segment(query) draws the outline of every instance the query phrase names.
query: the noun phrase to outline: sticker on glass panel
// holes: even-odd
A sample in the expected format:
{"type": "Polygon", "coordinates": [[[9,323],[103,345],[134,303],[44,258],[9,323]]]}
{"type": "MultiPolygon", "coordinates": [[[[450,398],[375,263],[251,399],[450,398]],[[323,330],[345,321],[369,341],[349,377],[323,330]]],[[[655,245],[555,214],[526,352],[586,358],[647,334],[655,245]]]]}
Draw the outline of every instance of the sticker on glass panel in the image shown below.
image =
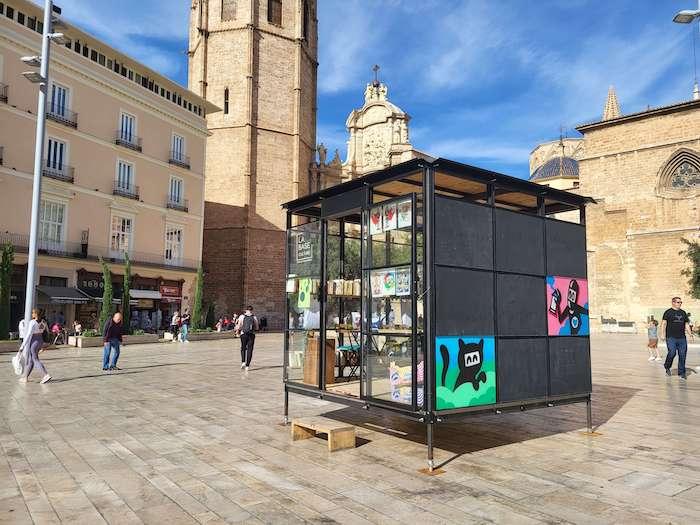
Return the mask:
{"type": "Polygon", "coordinates": [[[492,404],[496,403],[495,337],[451,336],[451,337],[436,337],[435,379],[436,383],[436,410],[442,410],[492,404]]]}

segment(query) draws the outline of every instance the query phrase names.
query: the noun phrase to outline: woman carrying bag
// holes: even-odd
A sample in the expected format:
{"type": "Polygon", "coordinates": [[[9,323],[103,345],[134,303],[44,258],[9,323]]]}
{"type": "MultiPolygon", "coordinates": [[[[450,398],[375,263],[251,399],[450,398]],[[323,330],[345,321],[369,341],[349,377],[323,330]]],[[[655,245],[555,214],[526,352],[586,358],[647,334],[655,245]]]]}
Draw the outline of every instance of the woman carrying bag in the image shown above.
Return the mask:
{"type": "Polygon", "coordinates": [[[20,349],[22,351],[25,365],[21,376],[19,380],[20,383],[26,383],[30,374],[35,366],[43,375],[41,382],[43,384],[51,380],[51,377],[40,360],[38,354],[44,344],[43,337],[46,326],[38,321],[39,313],[38,309],[32,309],[32,319],[25,329],[24,336],[20,349]]]}

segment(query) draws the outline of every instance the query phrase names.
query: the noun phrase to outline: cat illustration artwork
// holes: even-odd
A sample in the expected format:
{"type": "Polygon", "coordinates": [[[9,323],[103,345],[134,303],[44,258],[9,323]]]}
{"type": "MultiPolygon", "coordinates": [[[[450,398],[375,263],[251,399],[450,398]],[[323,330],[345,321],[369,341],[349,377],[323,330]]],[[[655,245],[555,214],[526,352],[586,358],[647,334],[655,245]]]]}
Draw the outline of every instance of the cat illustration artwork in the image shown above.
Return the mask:
{"type": "Polygon", "coordinates": [[[487,379],[485,372],[482,370],[484,341],[481,339],[478,344],[472,343],[464,343],[460,338],[459,343],[459,352],[457,361],[459,368],[459,374],[455,383],[454,390],[455,390],[465,383],[471,383],[474,389],[478,391],[481,383],[486,383],[487,379]]]}
{"type": "Polygon", "coordinates": [[[491,336],[446,336],[436,338],[436,406],[438,410],[491,404],[496,402],[495,338],[491,336]]]}

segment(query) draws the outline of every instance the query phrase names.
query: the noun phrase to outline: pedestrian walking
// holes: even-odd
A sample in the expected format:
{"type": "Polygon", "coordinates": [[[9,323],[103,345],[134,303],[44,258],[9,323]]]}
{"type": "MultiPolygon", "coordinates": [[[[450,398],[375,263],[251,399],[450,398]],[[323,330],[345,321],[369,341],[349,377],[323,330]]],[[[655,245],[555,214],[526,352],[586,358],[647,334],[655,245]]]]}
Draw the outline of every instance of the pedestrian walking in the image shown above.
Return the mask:
{"type": "Polygon", "coordinates": [[[189,327],[191,319],[190,313],[187,307],[181,317],[181,341],[185,343],[189,343],[188,337],[189,327]]]}
{"type": "Polygon", "coordinates": [[[24,365],[22,375],[19,380],[20,383],[27,383],[29,375],[30,375],[35,366],[43,375],[41,381],[42,384],[46,383],[52,379],[37,354],[42,350],[44,342],[43,338],[44,328],[39,320],[40,314],[38,309],[32,309],[32,319],[26,327],[23,334],[24,338],[20,347],[23,352],[24,365]]]}
{"type": "Polygon", "coordinates": [[[103,351],[103,371],[122,370],[117,366],[117,362],[120,355],[120,346],[123,345],[122,339],[123,327],[122,316],[120,312],[116,312],[111,318],[107,320],[104,326],[103,333],[104,350],[103,351]]]}
{"type": "Polygon", "coordinates": [[[170,331],[172,334],[172,341],[177,343],[178,339],[180,320],[180,316],[178,311],[175,311],[171,319],[170,327],[170,331]]]}
{"type": "Polygon", "coordinates": [[[659,351],[658,346],[658,321],[655,320],[653,316],[649,320],[647,325],[648,339],[648,346],[649,356],[648,361],[662,361],[659,351]]]}
{"type": "Polygon", "coordinates": [[[248,371],[252,358],[255,339],[255,332],[259,330],[259,323],[257,318],[253,313],[253,307],[249,305],[243,314],[238,317],[235,327],[235,331],[239,334],[241,342],[241,369],[248,371]]]}
{"type": "Polygon", "coordinates": [[[680,297],[672,297],[672,307],[666,310],[663,316],[661,324],[661,331],[666,340],[667,347],[668,351],[664,366],[667,375],[671,376],[671,367],[675,358],[678,353],[678,374],[680,378],[686,379],[686,367],[687,343],[686,334],[693,342],[694,336],[690,329],[689,318],[687,313],[681,309],[682,301],[680,297]]]}

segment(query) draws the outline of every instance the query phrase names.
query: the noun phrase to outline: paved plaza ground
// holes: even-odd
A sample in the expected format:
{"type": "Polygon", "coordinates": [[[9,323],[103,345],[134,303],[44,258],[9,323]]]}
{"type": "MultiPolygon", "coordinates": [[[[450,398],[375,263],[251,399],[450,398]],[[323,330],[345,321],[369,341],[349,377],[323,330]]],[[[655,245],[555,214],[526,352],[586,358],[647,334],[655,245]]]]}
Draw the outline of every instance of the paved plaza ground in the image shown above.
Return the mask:
{"type": "MultiPolygon", "coordinates": [[[[54,380],[48,384],[19,384],[10,368],[10,354],[0,355],[0,523],[253,523],[666,523],[700,523],[700,374],[691,373],[686,382],[665,375],[660,363],[648,363],[642,336],[610,335],[593,337],[594,424],[600,436],[585,436],[585,405],[572,405],[512,414],[477,416],[462,423],[438,425],[436,459],[446,472],[432,477],[417,472],[426,465],[425,426],[396,417],[344,407],[307,397],[291,395],[291,416],[322,414],[358,425],[359,448],[329,453],[322,438],[291,442],[289,428],[282,426],[281,335],[268,333],[258,338],[254,364],[248,374],[239,370],[237,341],[127,346],[122,352],[120,373],[102,374],[100,349],[60,349],[41,354],[54,380]]],[[[690,350],[689,364],[700,365],[700,346],[690,350]]]]}

